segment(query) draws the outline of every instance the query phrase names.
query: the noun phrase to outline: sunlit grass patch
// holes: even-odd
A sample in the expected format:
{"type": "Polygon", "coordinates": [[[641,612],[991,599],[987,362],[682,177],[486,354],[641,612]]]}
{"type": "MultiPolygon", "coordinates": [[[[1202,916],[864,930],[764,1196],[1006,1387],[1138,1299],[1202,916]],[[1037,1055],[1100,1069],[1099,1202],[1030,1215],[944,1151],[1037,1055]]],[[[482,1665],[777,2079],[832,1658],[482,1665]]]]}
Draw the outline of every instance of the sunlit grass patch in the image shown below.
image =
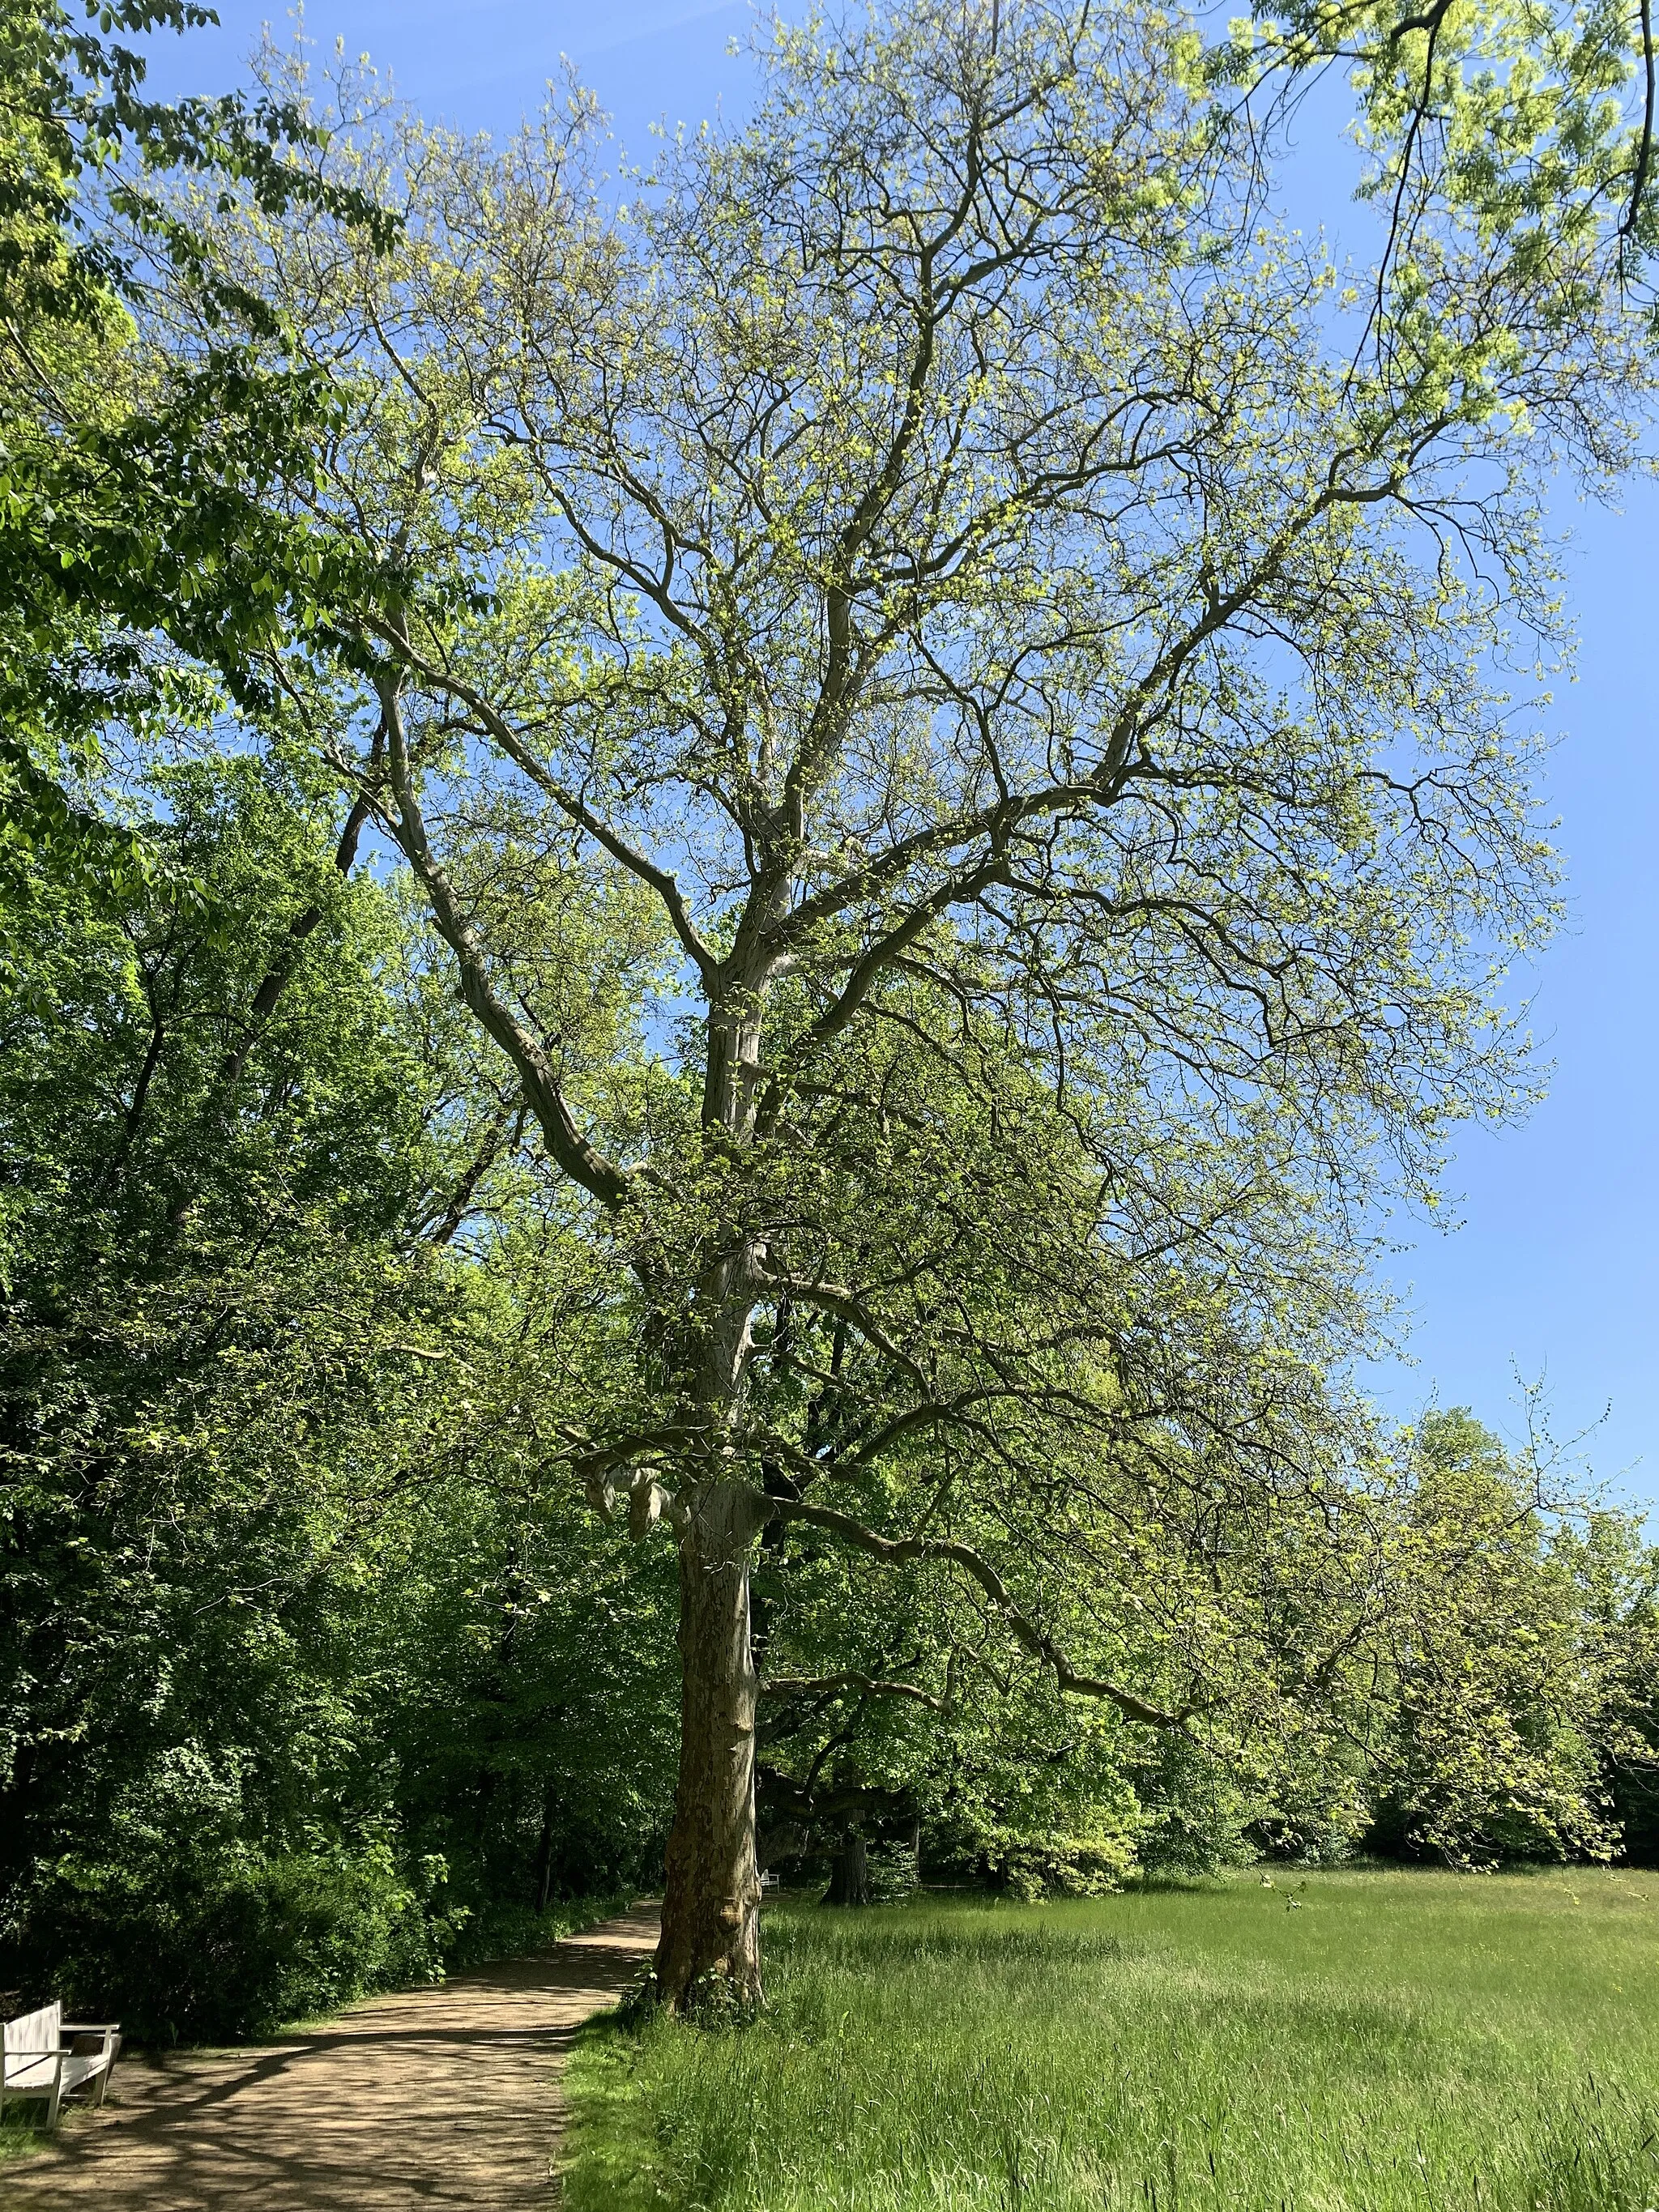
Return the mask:
{"type": "Polygon", "coordinates": [[[701,2212],[1644,2212],[1659,2197],[1659,1877],[1577,1871],[1477,1879],[1416,1874],[1328,1874],[1038,1907],[928,1899],[856,1914],[786,1906],[768,1914],[769,2011],[748,2032],[706,2032],[659,2021],[636,2039],[599,2031],[574,2062],[571,2212],[628,2212],[649,2204],[701,2212]]]}

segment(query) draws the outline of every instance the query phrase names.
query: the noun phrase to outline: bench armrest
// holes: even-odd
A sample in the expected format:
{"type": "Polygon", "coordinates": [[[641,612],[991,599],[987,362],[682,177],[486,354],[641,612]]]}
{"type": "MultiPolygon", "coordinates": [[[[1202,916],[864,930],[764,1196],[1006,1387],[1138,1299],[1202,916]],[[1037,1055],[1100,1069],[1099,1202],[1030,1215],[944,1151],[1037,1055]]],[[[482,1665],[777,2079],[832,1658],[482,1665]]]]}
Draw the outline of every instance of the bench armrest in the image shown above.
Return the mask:
{"type": "Polygon", "coordinates": [[[90,2033],[110,2034],[119,2032],[120,2023],[88,2023],[65,2021],[60,2023],[60,2032],[64,2034],[74,2033],[90,2033]]]}

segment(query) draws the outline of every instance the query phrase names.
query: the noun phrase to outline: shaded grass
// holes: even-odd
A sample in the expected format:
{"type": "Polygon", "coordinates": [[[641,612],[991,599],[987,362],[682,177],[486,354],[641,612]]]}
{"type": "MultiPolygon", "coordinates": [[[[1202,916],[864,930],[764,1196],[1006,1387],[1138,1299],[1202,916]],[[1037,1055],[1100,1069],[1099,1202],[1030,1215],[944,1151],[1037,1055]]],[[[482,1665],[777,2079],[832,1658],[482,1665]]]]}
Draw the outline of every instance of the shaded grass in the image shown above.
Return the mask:
{"type": "Polygon", "coordinates": [[[30,2156],[48,2144],[50,2139],[41,2119],[36,2118],[33,2106],[22,2104],[9,2107],[0,2123],[0,2166],[14,2160],[30,2156]]]}
{"type": "Polygon", "coordinates": [[[635,2035],[601,2023],[582,2042],[567,2078],[574,2118],[565,2203],[574,2212],[1631,2212],[1659,2205],[1659,1876],[1580,1871],[1489,1877],[1343,1872],[1037,1907],[927,1899],[856,1913],[783,1905],[767,1915],[769,2012],[751,2030],[701,2030],[659,2021],[635,2035]]]}

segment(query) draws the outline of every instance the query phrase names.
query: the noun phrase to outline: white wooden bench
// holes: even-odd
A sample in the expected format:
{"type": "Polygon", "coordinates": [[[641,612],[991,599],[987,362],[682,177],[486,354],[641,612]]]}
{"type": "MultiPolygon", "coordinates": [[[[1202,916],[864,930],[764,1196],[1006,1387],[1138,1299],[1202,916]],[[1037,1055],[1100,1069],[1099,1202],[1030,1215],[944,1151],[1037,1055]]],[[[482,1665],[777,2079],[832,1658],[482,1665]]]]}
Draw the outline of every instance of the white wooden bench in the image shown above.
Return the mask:
{"type": "Polygon", "coordinates": [[[47,2105],[47,2126],[57,2125],[62,2097],[75,2090],[95,2083],[93,2104],[100,2106],[120,2045],[119,2025],[64,2022],[61,2004],[55,2003],[3,2024],[3,2059],[0,2068],[0,2114],[9,2099],[44,2100],[47,2105]],[[97,2050],[77,2049],[76,2039],[100,2038],[97,2050]]]}

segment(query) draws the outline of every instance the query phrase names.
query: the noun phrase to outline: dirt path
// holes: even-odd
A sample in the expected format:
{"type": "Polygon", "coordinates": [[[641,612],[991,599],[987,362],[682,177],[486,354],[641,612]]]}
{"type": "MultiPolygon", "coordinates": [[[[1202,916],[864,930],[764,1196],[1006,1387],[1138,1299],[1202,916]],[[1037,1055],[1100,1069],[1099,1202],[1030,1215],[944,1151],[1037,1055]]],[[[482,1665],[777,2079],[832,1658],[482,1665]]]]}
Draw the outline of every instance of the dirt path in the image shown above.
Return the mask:
{"type": "Polygon", "coordinates": [[[0,2205],[13,2212],[549,2212],[560,2118],[556,2077],[576,2027],[617,1996],[657,1939],[655,1907],[641,1907],[533,1959],[509,1961],[458,1977],[441,1988],[371,1999],[325,2027],[271,2045],[223,2053],[123,2057],[104,2112],[70,2122],[50,2153],[0,2171],[0,2205]]]}

